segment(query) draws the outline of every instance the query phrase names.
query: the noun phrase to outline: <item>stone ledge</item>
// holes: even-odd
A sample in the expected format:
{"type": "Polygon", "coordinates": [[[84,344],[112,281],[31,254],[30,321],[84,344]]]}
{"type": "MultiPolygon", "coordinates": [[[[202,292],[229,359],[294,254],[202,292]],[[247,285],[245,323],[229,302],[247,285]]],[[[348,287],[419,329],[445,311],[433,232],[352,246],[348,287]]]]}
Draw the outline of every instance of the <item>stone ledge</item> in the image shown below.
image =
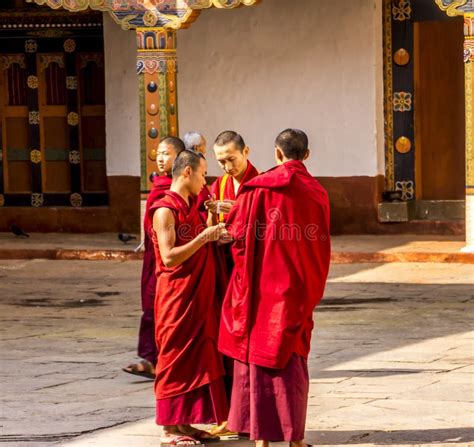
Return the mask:
{"type": "MultiPolygon", "coordinates": [[[[394,263],[398,262],[407,263],[451,263],[474,264],[474,253],[464,252],[417,252],[413,251],[401,252],[385,252],[383,251],[369,252],[333,251],[331,261],[334,264],[373,263],[394,263]]],[[[60,260],[106,261],[134,261],[143,259],[143,252],[136,253],[132,251],[124,250],[84,250],[62,249],[58,250],[54,249],[0,249],[0,260],[17,260],[21,259],[26,260],[37,259],[60,260]]]]}

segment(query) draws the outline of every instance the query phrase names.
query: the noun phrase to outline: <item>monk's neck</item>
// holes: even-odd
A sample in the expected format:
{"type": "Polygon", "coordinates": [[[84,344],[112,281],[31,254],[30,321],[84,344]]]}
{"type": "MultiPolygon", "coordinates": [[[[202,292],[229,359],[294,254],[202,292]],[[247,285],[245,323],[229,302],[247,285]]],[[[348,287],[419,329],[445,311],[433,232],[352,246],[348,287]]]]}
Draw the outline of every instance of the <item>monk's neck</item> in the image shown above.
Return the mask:
{"type": "Polygon", "coordinates": [[[245,166],[245,167],[242,171],[238,176],[233,177],[234,185],[240,186],[244,178],[244,177],[249,165],[247,160],[245,166]]]}
{"type": "Polygon", "coordinates": [[[189,205],[189,202],[190,194],[188,190],[185,186],[178,183],[172,183],[170,190],[171,191],[181,196],[185,202],[189,205]]]}

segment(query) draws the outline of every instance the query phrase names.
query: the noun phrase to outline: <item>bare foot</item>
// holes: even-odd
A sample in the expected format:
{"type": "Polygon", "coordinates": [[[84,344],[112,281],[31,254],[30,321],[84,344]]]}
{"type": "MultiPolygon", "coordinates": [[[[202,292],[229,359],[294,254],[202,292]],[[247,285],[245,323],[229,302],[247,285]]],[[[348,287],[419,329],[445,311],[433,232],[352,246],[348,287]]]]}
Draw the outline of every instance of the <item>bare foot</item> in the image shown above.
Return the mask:
{"type": "Polygon", "coordinates": [[[255,443],[256,447],[269,447],[269,441],[265,441],[259,440],[257,441],[255,441],[255,443]]]}
{"type": "Polygon", "coordinates": [[[176,442],[176,445],[186,446],[201,445],[200,439],[195,438],[191,435],[180,430],[180,427],[184,426],[173,425],[171,426],[163,426],[163,435],[161,439],[161,443],[167,443],[176,442]],[[184,439],[175,439],[183,436],[184,439]]]}
{"type": "Polygon", "coordinates": [[[180,426],[172,425],[170,426],[163,426],[163,431],[165,436],[179,435],[183,435],[185,433],[180,432],[179,427],[180,426]]]}
{"type": "Polygon", "coordinates": [[[153,379],[155,376],[155,370],[153,364],[145,360],[141,360],[140,362],[130,365],[122,369],[125,372],[135,375],[153,379]]]}
{"type": "Polygon", "coordinates": [[[219,437],[212,434],[206,431],[201,430],[194,427],[190,425],[178,425],[177,427],[180,432],[181,433],[188,436],[195,437],[200,440],[204,440],[202,441],[209,440],[219,440],[219,437]]]}
{"type": "Polygon", "coordinates": [[[179,432],[188,436],[192,436],[198,432],[199,430],[195,428],[190,425],[178,425],[177,428],[179,431],[179,432]]]}

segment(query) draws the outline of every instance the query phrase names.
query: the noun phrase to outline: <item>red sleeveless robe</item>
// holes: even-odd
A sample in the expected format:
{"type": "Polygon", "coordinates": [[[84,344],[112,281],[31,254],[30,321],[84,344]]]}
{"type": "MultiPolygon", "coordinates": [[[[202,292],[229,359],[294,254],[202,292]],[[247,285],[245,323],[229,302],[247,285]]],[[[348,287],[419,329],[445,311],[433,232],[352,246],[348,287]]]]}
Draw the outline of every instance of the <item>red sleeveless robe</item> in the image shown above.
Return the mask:
{"type": "Polygon", "coordinates": [[[138,355],[155,365],[157,360],[157,354],[156,345],[154,337],[154,304],[156,289],[156,259],[153,244],[151,237],[152,222],[149,215],[149,211],[154,202],[161,198],[165,192],[169,190],[171,185],[171,178],[168,176],[160,176],[153,179],[153,187],[147,199],[144,220],[144,254],[141,278],[141,290],[142,314],[139,332],[138,351],[138,355]]]}
{"type": "MultiPolygon", "coordinates": [[[[155,299],[155,338],[160,351],[156,370],[155,391],[156,399],[165,399],[185,394],[217,380],[224,375],[222,358],[217,349],[218,322],[216,313],[215,276],[215,265],[213,251],[210,244],[205,245],[186,261],[176,267],[165,267],[161,259],[155,231],[153,237],[157,264],[157,291],[155,299]]],[[[175,219],[176,246],[184,245],[196,237],[206,226],[196,207],[188,205],[179,194],[169,191],[150,208],[150,216],[159,208],[165,207],[172,211],[175,219]]]]}

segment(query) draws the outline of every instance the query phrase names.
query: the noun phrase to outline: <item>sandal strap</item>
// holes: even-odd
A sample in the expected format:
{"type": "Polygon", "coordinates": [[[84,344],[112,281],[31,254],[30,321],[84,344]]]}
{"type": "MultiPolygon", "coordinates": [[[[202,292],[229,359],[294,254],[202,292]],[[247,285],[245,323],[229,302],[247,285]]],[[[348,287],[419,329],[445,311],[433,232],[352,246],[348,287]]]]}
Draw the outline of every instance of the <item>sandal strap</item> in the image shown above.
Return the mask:
{"type": "Polygon", "coordinates": [[[192,445],[201,445],[201,443],[197,440],[189,436],[176,436],[172,438],[169,443],[171,445],[180,445],[177,443],[181,442],[185,442],[186,441],[195,443],[192,445]]]}

